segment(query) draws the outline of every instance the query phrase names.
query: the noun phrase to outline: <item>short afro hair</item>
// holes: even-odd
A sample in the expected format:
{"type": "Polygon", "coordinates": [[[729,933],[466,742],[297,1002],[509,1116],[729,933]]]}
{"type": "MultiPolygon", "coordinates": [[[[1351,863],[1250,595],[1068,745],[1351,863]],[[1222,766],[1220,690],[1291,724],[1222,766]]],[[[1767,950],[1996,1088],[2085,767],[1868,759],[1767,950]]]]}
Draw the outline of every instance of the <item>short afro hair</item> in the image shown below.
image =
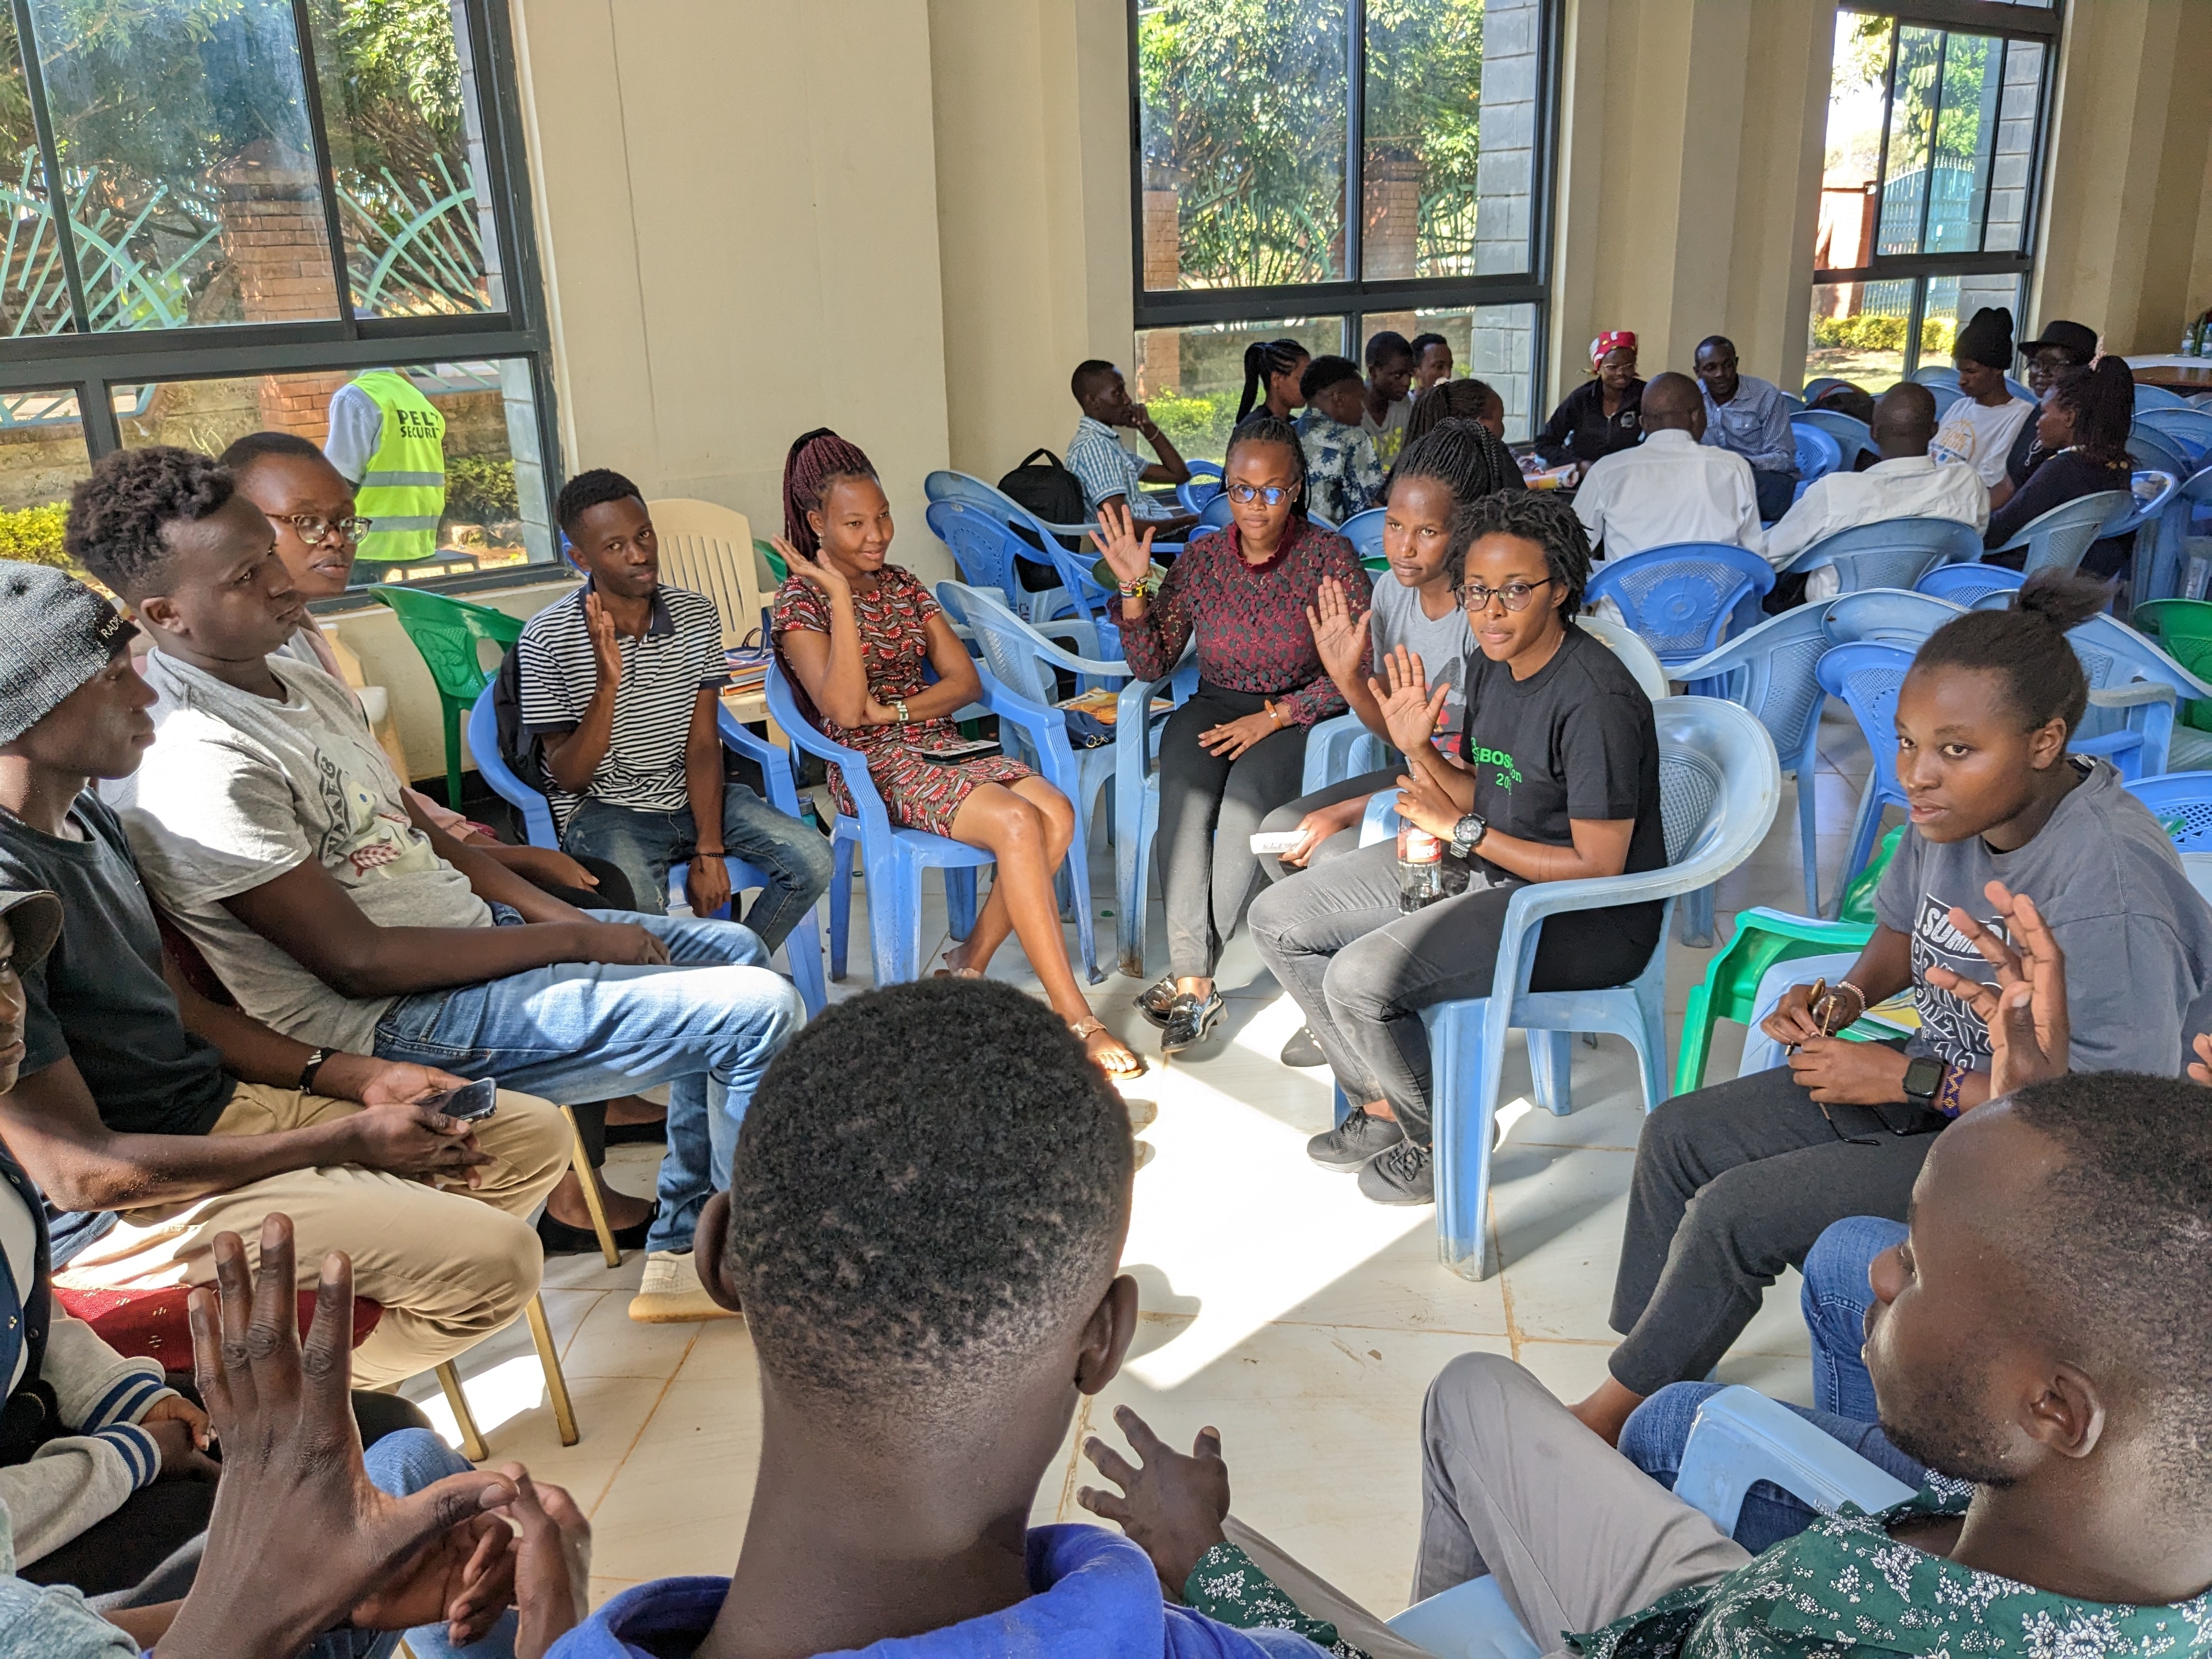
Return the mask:
{"type": "Polygon", "coordinates": [[[2212,1102],[2203,1087],[2177,1078],[2105,1072],[2070,1074],[2022,1088],[2008,1098],[2015,1118],[2056,1144],[2065,1161],[2045,1178],[2039,1198],[2010,1230],[2009,1253],[2021,1267],[2033,1317],[2089,1370],[2105,1369],[2148,1405],[2169,1436],[2160,1461],[2174,1495],[2197,1508],[2212,1480],[2212,1102]]]}
{"type": "Polygon", "coordinates": [[[233,475],[204,454],[181,447],[154,446],[114,451],[103,458],[72,494],[64,530],[64,551],[110,590],[132,602],[147,594],[172,554],[161,536],[165,526],[175,521],[198,522],[222,509],[236,492],[233,475]]]}
{"type": "Polygon", "coordinates": [[[1504,489],[1464,502],[1455,514],[1447,559],[1447,572],[1455,587],[1462,580],[1467,553],[1476,541],[1491,534],[1506,534],[1536,543],[1542,548],[1548,575],[1565,595],[1560,615],[1571,629],[1582,606],[1590,573],[1592,554],[1587,532],[1571,507],[1553,494],[1504,489]]]}
{"type": "Polygon", "coordinates": [[[598,468],[586,471],[568,480],[559,494],[556,506],[556,520],[564,534],[569,532],[585,513],[593,507],[634,498],[643,503],[642,491],[628,477],[610,469],[598,468]]]}
{"type": "Polygon", "coordinates": [[[744,1116],[734,1158],[726,1268],[742,1300],[763,1368],[793,1390],[854,1406],[884,1427],[963,1414],[1018,1376],[1045,1346],[1085,1316],[1112,1270],[1133,1174],[1133,1146],[1126,1106],[1057,1013],[1012,988],[989,980],[901,983],[836,1006],[800,1031],[772,1064],[744,1116]]]}
{"type": "Polygon", "coordinates": [[[1116,365],[1105,360],[1092,359],[1081,362],[1071,374],[1070,384],[1072,394],[1079,403],[1085,401],[1105,379],[1117,372],[1116,365]]]}
{"type": "Polygon", "coordinates": [[[247,434],[234,441],[222,453],[216,463],[237,477],[258,461],[270,458],[304,459],[330,465],[323,451],[311,441],[289,432],[264,430],[247,434]]]}
{"type": "Polygon", "coordinates": [[[1303,397],[1309,401],[1329,387],[1347,380],[1358,380],[1362,378],[1358,366],[1347,358],[1334,355],[1325,355],[1310,360],[1301,376],[1300,389],[1303,397]]]}

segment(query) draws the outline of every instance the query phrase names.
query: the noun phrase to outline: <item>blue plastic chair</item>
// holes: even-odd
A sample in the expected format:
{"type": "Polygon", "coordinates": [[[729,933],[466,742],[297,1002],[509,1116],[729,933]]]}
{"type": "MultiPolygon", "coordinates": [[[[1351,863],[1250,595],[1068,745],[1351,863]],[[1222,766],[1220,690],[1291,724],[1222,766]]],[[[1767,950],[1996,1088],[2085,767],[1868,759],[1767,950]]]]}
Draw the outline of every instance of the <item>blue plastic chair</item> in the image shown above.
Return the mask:
{"type": "MultiPolygon", "coordinates": [[[[995,487],[971,476],[947,470],[936,470],[925,476],[925,497],[929,502],[959,501],[975,507],[1009,530],[1019,525],[1027,535],[1017,537],[1013,556],[1034,564],[1058,565],[1048,555],[1066,538],[1079,538],[1093,527],[1090,524],[1049,526],[995,487]]],[[[1062,614],[1068,605],[1067,595],[1057,590],[1026,590],[1012,579],[1011,564],[1006,589],[1034,620],[1042,620],[1062,614]]]]}
{"type": "Polygon", "coordinates": [[[2166,388],[2139,381],[2134,386],[2134,407],[2137,413],[2156,409],[2166,409],[2186,406],[2189,401],[2166,388]]]}
{"type": "Polygon", "coordinates": [[[1948,365],[1923,365],[1916,369],[1909,378],[1914,382],[1933,387],[1945,387],[1956,391],[1959,387],[1959,374],[1955,368],[1948,365]]]}
{"type": "Polygon", "coordinates": [[[1304,754],[1300,794],[1309,794],[1356,776],[1382,769],[1393,751],[1384,739],[1373,733],[1356,714],[1348,713],[1315,724],[1309,731],[1304,754]]]}
{"type": "Polygon", "coordinates": [[[1808,404],[1815,402],[1829,390],[1852,384],[1838,377],[1830,376],[1819,376],[1805,383],[1802,388],[1802,397],[1808,404]]]}
{"type": "MultiPolygon", "coordinates": [[[[1431,1047],[1439,1255],[1446,1265],[1469,1279],[1487,1279],[1498,1265],[1486,1218],[1496,1107],[1508,1031],[1516,1026],[1526,1031],[1538,1103],[1559,1115],[1571,1111],[1571,1033],[1607,1031],[1628,1039],[1638,1053],[1647,1113],[1667,1097],[1666,936],[1677,896],[1710,885],[1747,859],[1771,825],[1778,804],[1779,773],[1774,747],[1764,727],[1746,710],[1711,697],[1676,696],[1655,704],[1668,866],[1643,874],[1525,884],[1515,889],[1507,907],[1490,996],[1436,1005],[1421,1011],[1431,1047]],[[1554,914],[1652,901],[1663,902],[1661,938],[1644,969],[1627,985],[1591,991],[1535,994],[1528,988],[1541,922],[1554,914]]],[[[1364,839],[1379,836],[1385,817],[1371,807],[1364,839]]],[[[1390,807],[1387,794],[1372,805],[1390,807]]]]}
{"type": "Polygon", "coordinates": [[[1802,415],[1793,415],[1791,423],[1800,476],[1797,491],[1801,495],[1804,487],[1818,478],[1840,469],[1844,463],[1844,454],[1838,439],[1818,424],[1806,421],[1802,415]]]}
{"type": "MultiPolygon", "coordinates": [[[[933,501],[924,514],[932,531],[951,550],[966,585],[996,594],[1006,607],[1047,632],[1067,638],[1079,651],[1098,655],[1105,606],[1097,595],[1103,591],[1081,568],[1081,562],[1057,549],[1048,557],[1056,569],[1062,558],[1081,579],[1085,605],[1073,599],[1066,571],[1061,571],[1061,586],[1042,592],[1022,588],[1017,574],[1018,561],[1038,562],[1036,551],[995,514],[968,500],[933,501]],[[1075,613],[1048,621],[1048,617],[1062,610],[1075,613]]],[[[1116,653],[1119,649],[1119,633],[1108,623],[1102,632],[1116,653]]]]}
{"type": "MultiPolygon", "coordinates": [[[[500,753],[493,684],[487,684],[471,709],[467,725],[470,751],[487,787],[520,814],[528,845],[557,850],[561,842],[545,794],[515,775],[500,753]]],[[[726,708],[718,708],[719,732],[725,747],[755,761],[763,775],[769,804],[804,827],[801,808],[787,754],[738,723],[726,708]]],[[[784,948],[793,980],[811,1018],[827,1005],[817,907],[807,913],[786,939],[784,948]]],[[[725,860],[732,895],[767,886],[767,874],[744,860],[731,855],[725,860]]],[[[678,864],[668,872],[668,896],[672,904],[686,902],[683,880],[688,866],[678,864]]],[[[731,906],[716,914],[728,919],[731,906]]]]}
{"type": "Polygon", "coordinates": [[[1165,695],[1176,705],[1188,699],[1198,684],[1194,637],[1170,675],[1153,680],[1130,679],[1120,692],[1115,724],[1114,811],[1117,906],[1117,956],[1121,972],[1141,979],[1145,972],[1150,862],[1159,811],[1157,740],[1159,730],[1151,708],[1155,698],[1165,695]]]}
{"type": "Polygon", "coordinates": [[[2110,759],[2124,779],[2166,774],[2178,702],[2212,696],[2212,690],[2148,637],[2108,615],[2099,614],[2076,627],[2068,635],[2090,685],[2089,707],[2069,745],[2074,752],[2110,759]]]}
{"type": "Polygon", "coordinates": [[[1995,552],[2024,550],[2023,576],[2046,572],[2069,575],[2076,570],[2090,545],[2106,533],[2106,525],[2123,521],[2135,511],[2136,502],[2130,490],[2101,491],[2061,504],[2032,520],[1995,552]]]}
{"type": "Polygon", "coordinates": [[[1837,898],[1867,862],[1880,830],[1882,810],[1886,805],[1907,804],[1897,772],[1895,712],[1899,690],[1912,661],[1912,652],[1894,644],[1864,641],[1836,646],[1820,659],[1815,672],[1824,691],[1844,701],[1858,722],[1871,754],[1872,769],[1861,799],[1837,892],[1837,898]]]}
{"type": "Polygon", "coordinates": [[[1834,441],[1839,451],[1839,468],[1854,469],[1859,453],[1878,453],[1867,423],[1838,411],[1821,409],[1808,409],[1791,416],[1792,427],[1814,427],[1834,441]]]}
{"type": "MultiPolygon", "coordinates": [[[[1683,678],[1692,684],[1714,687],[1712,694],[1747,710],[1765,727],[1777,750],[1781,775],[1797,780],[1797,809],[1808,914],[1819,915],[1815,744],[1825,695],[1814,674],[1815,665],[1832,644],[1822,626],[1832,601],[1815,601],[1776,616],[1683,668],[1683,678]]],[[[1712,890],[1707,888],[1683,898],[1685,939],[1712,937],[1712,890]]]]}
{"type": "Polygon", "coordinates": [[[1231,502],[1225,492],[1218,492],[1201,507],[1200,523],[1190,533],[1194,536],[1205,531],[1225,528],[1231,521],[1231,502]]]}
{"type": "Polygon", "coordinates": [[[2148,775],[2127,781],[2126,787],[2162,823],[2178,850],[2185,854],[2212,854],[2212,771],[2192,771],[2148,775]]]}
{"type": "Polygon", "coordinates": [[[2164,471],[2179,478],[2189,477],[2199,468],[2199,459],[2180,440],[2138,419],[2131,424],[2126,447],[2137,470],[2164,471]]]}
{"type": "Polygon", "coordinates": [[[1964,609],[1974,609],[1984,596],[2018,590],[2025,580],[2021,573],[2004,567],[1978,562],[1940,566],[1927,572],[1915,586],[1917,592],[1946,600],[1964,609]]]}
{"type": "Polygon", "coordinates": [[[1894,519],[1840,531],[1808,547],[1787,568],[1787,573],[1802,573],[1832,565],[1838,574],[1840,595],[1875,588],[1911,588],[1929,570],[1942,565],[1978,562],[1982,555],[1981,536],[1972,526],[1951,520],[1915,517],[1894,519]]]}
{"type": "Polygon", "coordinates": [[[2192,460],[2201,463],[2208,449],[2212,449],[2212,412],[2181,404],[2138,409],[2136,423],[2149,428],[2184,447],[2192,460]]]}
{"type": "Polygon", "coordinates": [[[1176,487],[1176,499],[1183,510],[1189,513],[1198,513],[1221,492],[1223,471],[1220,463],[1202,459],[1191,459],[1186,463],[1192,477],[1176,487]]]}
{"type": "Polygon", "coordinates": [[[1896,646],[1914,653],[1930,634],[1963,612],[1963,608],[1952,601],[1908,590],[1874,589],[1840,597],[1831,602],[1822,627],[1831,646],[1868,640],[1896,646]]]}
{"type": "MultiPolygon", "coordinates": [[[[1827,1514],[1848,1503],[1872,1514],[1914,1497],[1912,1490],[1780,1404],[1747,1388],[1735,1385],[1712,1395],[1701,1406],[1686,1441],[1674,1494],[1708,1517],[1724,1534],[1733,1534],[1748,1491],[1759,1482],[1768,1482],[1827,1514]]],[[[1515,1616],[1493,1577],[1483,1576],[1429,1597],[1385,1621],[1391,1632],[1440,1659],[1535,1659],[1555,1645],[1556,1633],[1548,1632],[1540,1649],[1515,1616]]]]}
{"type": "Polygon", "coordinates": [[[2173,596],[2178,591],[2186,556],[2187,503],[2179,499],[2181,482],[2178,476],[2161,471],[2137,471],[2131,477],[2134,511],[2107,527],[2107,535],[2135,534],[2129,574],[2130,606],[2148,599],[2173,596]]]}
{"type": "Polygon", "coordinates": [[[1731,544],[1695,542],[1667,544],[1599,564],[1592,574],[1586,597],[1589,604],[1611,598],[1629,625],[1650,646],[1669,673],[1678,678],[1684,665],[1715,650],[1736,621],[1747,628],[1758,621],[1758,600],[1772,588],[1776,572],[1762,556],[1731,544]]]}
{"type": "Polygon", "coordinates": [[[1929,388],[1934,398],[1936,416],[1940,422],[1947,414],[1948,408],[1962,397],[1963,393],[1954,386],[1931,384],[1929,388]]]}
{"type": "Polygon", "coordinates": [[[1338,526],[1338,532],[1351,542],[1356,552],[1363,562],[1383,559],[1383,532],[1386,510],[1378,506],[1352,515],[1338,526]]]}

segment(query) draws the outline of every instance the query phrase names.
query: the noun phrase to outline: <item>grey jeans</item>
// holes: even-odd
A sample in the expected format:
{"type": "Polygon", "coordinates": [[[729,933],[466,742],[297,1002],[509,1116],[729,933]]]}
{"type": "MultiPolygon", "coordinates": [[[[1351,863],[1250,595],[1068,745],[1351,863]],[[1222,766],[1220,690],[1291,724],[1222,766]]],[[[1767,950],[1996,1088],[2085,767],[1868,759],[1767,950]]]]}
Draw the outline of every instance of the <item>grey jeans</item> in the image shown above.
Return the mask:
{"type": "MultiPolygon", "coordinates": [[[[1263,832],[1284,832],[1295,830],[1307,813],[1351,800],[1362,799],[1386,790],[1395,795],[1397,778],[1404,775],[1402,768],[1395,767],[1352,778],[1297,799],[1268,813],[1259,826],[1263,832]]],[[[1258,861],[1261,872],[1270,883],[1279,882],[1303,869],[1312,870],[1358,849],[1360,827],[1357,824],[1330,836],[1316,848],[1303,866],[1288,866],[1273,856],[1261,856],[1258,861]]]]}

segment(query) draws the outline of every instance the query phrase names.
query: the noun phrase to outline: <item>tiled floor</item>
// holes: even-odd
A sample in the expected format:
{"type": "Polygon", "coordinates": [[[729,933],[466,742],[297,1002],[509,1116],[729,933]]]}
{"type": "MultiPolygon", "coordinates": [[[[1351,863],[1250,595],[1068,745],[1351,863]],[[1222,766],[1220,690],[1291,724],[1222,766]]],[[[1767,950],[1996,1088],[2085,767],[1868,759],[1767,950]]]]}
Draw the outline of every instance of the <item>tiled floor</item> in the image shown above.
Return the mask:
{"type": "MultiPolygon", "coordinates": [[[[1239,934],[1219,972],[1232,1004],[1220,1039],[1154,1069],[1126,1092],[1158,1103],[1125,1265],[1141,1284],[1146,1328],[1122,1376],[1088,1407],[1040,1486],[1037,1516],[1081,1519],[1073,1495],[1087,1473],[1075,1449],[1085,1432],[1111,1430],[1111,1407],[1130,1403],[1167,1437],[1185,1440],[1207,1423],[1222,1430],[1240,1515],[1379,1612],[1404,1606],[1418,1522],[1418,1415],[1426,1382],[1452,1355],[1474,1347],[1513,1354],[1565,1398],[1577,1398],[1600,1379],[1613,1337],[1605,1318],[1641,1111],[1630,1051],[1612,1038],[1576,1051],[1573,1115],[1557,1119],[1529,1105],[1526,1065],[1516,1050],[1506,1069],[1504,1148],[1496,1162],[1492,1219],[1504,1267],[1491,1281],[1468,1283],[1436,1262],[1432,1211],[1379,1208],[1304,1158],[1303,1140],[1330,1121],[1326,1073],[1284,1068],[1274,1056],[1299,1019],[1239,934]]],[[[560,1448],[526,1332],[512,1329],[460,1362],[496,1462],[517,1458],[573,1491],[595,1521],[594,1598],[647,1577],[730,1570],[749,1508],[759,1423],[750,1343],[741,1321],[697,1327],[640,1327],[625,1317],[641,1260],[610,1272],[595,1255],[556,1258],[544,1292],[583,1433],[578,1447],[560,1448]]],[[[1810,1390],[1794,1275],[1776,1287],[1720,1374],[1801,1401],[1810,1390]]],[[[1721,884],[1721,937],[1736,910],[1756,904],[1803,909],[1793,787],[1786,782],[1774,828],[1755,856],[1721,884]]],[[[1838,720],[1823,728],[1820,788],[1823,892],[1832,890],[1867,755],[1855,727],[1838,720]]],[[[1144,1053],[1151,1032],[1128,1003],[1138,984],[1114,975],[1092,993],[1097,1012],[1144,1053]]],[[[654,1148],[615,1148],[610,1176],[629,1191],[651,1191],[654,1148]]],[[[1678,1014],[1709,953],[1671,945],[1668,1011],[1678,1014]]],[[[834,996],[866,986],[866,922],[854,916],[854,975],[834,996]]],[[[1711,1075],[1732,1075],[1741,1037],[1723,1027],[1711,1075]]],[[[1034,983],[1012,944],[994,967],[1013,983],[1034,983]]],[[[427,1377],[409,1390],[450,1424],[427,1377]]],[[[1162,951],[1155,901],[1152,952],[1162,951]]],[[[1113,908],[1108,874],[1099,908],[1113,908]]]]}

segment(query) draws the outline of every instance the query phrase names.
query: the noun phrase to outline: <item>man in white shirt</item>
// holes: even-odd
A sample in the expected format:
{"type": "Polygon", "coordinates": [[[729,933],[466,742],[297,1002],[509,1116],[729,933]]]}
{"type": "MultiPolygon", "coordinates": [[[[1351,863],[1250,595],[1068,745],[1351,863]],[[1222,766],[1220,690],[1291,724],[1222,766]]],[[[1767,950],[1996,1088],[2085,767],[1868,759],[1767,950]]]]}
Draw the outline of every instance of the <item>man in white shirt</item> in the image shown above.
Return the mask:
{"type": "Polygon", "coordinates": [[[2014,325],[2008,307],[1982,307],[1956,337],[1953,355],[1961,395],[1946,411],[1929,452],[1939,462],[1962,464],[1973,469],[1986,489],[1994,489],[2006,476],[2008,457],[2023,423],[2034,413],[2035,404],[2013,395],[2004,379],[2014,356],[2014,325]]]}
{"type": "MultiPolygon", "coordinates": [[[[1906,381],[1892,387],[1875,404],[1871,433],[1882,459],[1864,472],[1835,471],[1814,481],[1784,517],[1767,531],[1763,552],[1778,572],[1818,541],[1844,530],[1899,518],[1951,519],[1983,532],[1990,517],[1990,494],[1975,467],[1939,464],[1929,452],[1936,430],[1936,399],[1929,388],[1906,381]]],[[[1802,597],[1811,602],[1834,596],[1840,586],[1836,570],[1831,566],[1808,573],[1802,597]]]]}
{"type": "Polygon", "coordinates": [[[1694,380],[1671,371],[1652,378],[1643,392],[1640,422],[1645,437],[1638,446],[1592,462],[1575,496],[1574,508],[1603,559],[1618,560],[1665,544],[1696,541],[1729,543],[1756,551],[1763,544],[1752,467],[1738,453],[1702,443],[1706,427],[1704,395],[1694,380]]]}

